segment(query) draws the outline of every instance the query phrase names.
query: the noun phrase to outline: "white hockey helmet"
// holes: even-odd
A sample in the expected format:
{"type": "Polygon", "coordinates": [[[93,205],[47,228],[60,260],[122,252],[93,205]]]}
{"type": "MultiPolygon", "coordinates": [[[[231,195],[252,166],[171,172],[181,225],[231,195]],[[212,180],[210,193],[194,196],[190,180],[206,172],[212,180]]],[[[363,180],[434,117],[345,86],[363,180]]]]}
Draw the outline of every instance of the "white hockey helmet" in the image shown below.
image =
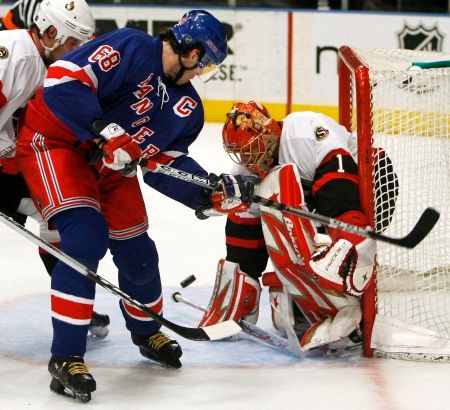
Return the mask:
{"type": "Polygon", "coordinates": [[[54,26],[57,30],[57,43],[62,44],[66,41],[68,37],[72,37],[83,43],[90,39],[95,31],[95,21],[88,5],[85,0],[43,0],[33,19],[34,23],[39,29],[41,37],[50,26],[54,26]]]}

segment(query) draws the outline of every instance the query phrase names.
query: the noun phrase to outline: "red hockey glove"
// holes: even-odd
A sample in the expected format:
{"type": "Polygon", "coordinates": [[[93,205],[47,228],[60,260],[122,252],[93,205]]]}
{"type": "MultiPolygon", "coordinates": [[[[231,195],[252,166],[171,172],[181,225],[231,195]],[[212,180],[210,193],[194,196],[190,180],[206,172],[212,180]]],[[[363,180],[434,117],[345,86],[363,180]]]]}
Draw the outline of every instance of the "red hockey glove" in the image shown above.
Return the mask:
{"type": "Polygon", "coordinates": [[[254,176],[221,174],[219,178],[216,174],[210,174],[209,177],[212,182],[218,184],[218,189],[213,191],[209,190],[203,190],[198,198],[197,203],[196,216],[200,219],[205,219],[211,216],[223,215],[223,214],[244,212],[248,210],[253,198],[255,186],[260,180],[254,176]]]}
{"type": "MultiPolygon", "coordinates": [[[[127,165],[136,160],[138,160],[142,152],[139,146],[123,128],[114,123],[110,123],[99,133],[106,141],[102,144],[101,149],[103,153],[103,157],[102,160],[105,166],[114,170],[123,170],[127,165]]],[[[127,174],[128,177],[133,175],[127,174]]]]}

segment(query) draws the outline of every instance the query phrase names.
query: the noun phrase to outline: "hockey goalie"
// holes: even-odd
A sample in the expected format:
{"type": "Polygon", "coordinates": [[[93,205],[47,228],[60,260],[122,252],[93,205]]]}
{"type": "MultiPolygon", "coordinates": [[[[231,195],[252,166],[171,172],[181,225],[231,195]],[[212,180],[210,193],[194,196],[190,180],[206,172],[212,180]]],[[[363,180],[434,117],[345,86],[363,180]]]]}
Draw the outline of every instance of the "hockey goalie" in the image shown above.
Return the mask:
{"type": "MultiPolygon", "coordinates": [[[[315,225],[310,220],[262,205],[238,203],[230,204],[230,197],[225,201],[218,191],[209,204],[200,204],[196,216],[204,217],[223,212],[228,212],[226,227],[227,258],[219,260],[213,294],[199,326],[204,326],[230,319],[244,319],[255,324],[258,316],[261,284],[269,288],[273,327],[288,334],[294,333],[300,349],[306,351],[323,346],[353,346],[360,343],[360,324],[361,318],[360,297],[372,281],[376,247],[374,241],[339,230],[315,225]],[[269,258],[274,271],[264,273],[269,258]],[[236,207],[236,212],[230,212],[230,207],[236,207]]],[[[322,114],[310,112],[294,112],[281,121],[275,121],[264,106],[254,101],[236,103],[228,114],[223,130],[224,148],[236,163],[235,174],[258,176],[254,193],[292,207],[303,208],[365,228],[370,224],[360,207],[356,158],[356,139],[332,119],[322,114]]]]}

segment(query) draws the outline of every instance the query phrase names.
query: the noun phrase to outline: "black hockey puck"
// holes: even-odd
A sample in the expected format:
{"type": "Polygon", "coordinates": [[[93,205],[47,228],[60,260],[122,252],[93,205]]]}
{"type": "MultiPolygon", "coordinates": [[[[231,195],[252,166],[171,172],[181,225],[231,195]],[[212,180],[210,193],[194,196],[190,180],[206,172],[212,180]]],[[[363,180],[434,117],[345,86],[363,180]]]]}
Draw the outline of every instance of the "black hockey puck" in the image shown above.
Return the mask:
{"type": "Polygon", "coordinates": [[[194,275],[190,275],[180,282],[181,287],[184,288],[185,288],[191,284],[196,280],[196,277],[194,275]]]}

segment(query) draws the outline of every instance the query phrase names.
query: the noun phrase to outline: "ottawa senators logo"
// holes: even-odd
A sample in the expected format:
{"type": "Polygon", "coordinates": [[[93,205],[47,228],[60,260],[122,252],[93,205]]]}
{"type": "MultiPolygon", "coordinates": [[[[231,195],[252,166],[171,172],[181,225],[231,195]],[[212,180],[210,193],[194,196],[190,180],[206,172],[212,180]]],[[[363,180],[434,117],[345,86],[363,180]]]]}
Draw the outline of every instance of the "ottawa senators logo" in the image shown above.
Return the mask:
{"type": "Polygon", "coordinates": [[[0,46],[0,59],[4,59],[8,58],[9,54],[9,52],[7,48],[3,46],[0,46]]]}
{"type": "Polygon", "coordinates": [[[326,129],[321,126],[317,126],[314,131],[317,142],[323,140],[327,138],[329,134],[329,130],[326,129]]]}

